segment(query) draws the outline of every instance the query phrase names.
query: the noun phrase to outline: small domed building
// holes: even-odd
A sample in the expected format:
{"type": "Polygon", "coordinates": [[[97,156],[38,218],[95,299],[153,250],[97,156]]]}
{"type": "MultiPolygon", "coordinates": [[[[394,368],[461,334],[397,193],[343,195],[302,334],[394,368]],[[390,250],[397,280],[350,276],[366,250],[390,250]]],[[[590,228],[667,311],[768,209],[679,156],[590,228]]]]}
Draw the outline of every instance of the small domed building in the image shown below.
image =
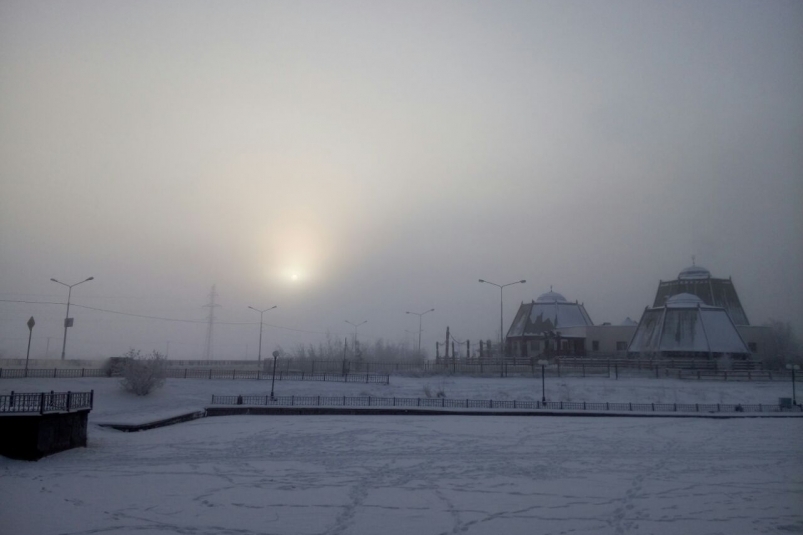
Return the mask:
{"type": "Polygon", "coordinates": [[[563,329],[594,326],[582,303],[569,301],[561,294],[551,289],[530,303],[522,303],[506,336],[506,350],[509,355],[527,357],[559,353],[565,355],[585,355],[585,335],[562,335],[563,329]]]}
{"type": "Polygon", "coordinates": [[[645,309],[628,348],[629,355],[643,357],[714,359],[726,356],[738,359],[747,359],[751,353],[726,308],[719,306],[710,306],[695,294],[681,293],[666,299],[662,305],[645,309]]]}

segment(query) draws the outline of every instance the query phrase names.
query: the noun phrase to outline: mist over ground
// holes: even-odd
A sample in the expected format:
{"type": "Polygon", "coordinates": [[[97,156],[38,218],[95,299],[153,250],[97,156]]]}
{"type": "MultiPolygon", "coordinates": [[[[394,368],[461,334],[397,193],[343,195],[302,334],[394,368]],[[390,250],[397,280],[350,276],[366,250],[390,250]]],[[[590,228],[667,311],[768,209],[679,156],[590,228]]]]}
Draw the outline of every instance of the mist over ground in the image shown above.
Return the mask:
{"type": "Polygon", "coordinates": [[[131,347],[169,351],[170,358],[198,358],[203,354],[210,287],[217,285],[215,358],[256,358],[259,314],[247,308],[279,307],[265,314],[264,351],[353,335],[347,320],[359,324],[360,340],[417,343],[418,318],[404,313],[425,311],[422,345],[431,352],[448,325],[458,340],[498,338],[499,290],[477,282],[480,277],[500,284],[527,279],[504,290],[505,330],[520,304],[550,289],[584,303],[595,324],[638,319],[659,285],[695,260],[718,277],[732,277],[751,325],[782,319],[803,333],[803,216],[799,207],[803,194],[803,5],[792,2],[584,2],[449,2],[195,3],[2,2],[0,8],[0,354],[25,357],[28,317],[36,317],[31,356],[59,355],[65,306],[18,302],[66,302],[67,289],[54,283],[96,278],[72,290],[73,317],[68,357],[116,356],[131,347]],[[116,312],[185,320],[180,322],[121,315],[116,312]]]}

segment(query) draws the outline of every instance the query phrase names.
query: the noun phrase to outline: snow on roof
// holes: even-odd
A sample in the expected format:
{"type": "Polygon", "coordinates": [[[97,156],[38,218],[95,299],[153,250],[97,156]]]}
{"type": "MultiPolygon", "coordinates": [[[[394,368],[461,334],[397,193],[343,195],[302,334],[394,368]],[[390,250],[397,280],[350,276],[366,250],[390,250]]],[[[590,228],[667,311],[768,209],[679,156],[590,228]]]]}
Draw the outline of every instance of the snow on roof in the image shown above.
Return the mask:
{"type": "Polygon", "coordinates": [[[666,306],[645,310],[628,349],[629,352],[710,353],[748,354],[750,352],[737,330],[732,320],[724,308],[701,305],[701,300],[688,294],[680,294],[670,299],[679,298],[673,303],[668,302],[666,306]],[[688,298],[695,298],[696,302],[688,298]]]}
{"type": "Polygon", "coordinates": [[[536,302],[556,302],[554,301],[563,302],[567,302],[566,298],[561,294],[557,292],[551,291],[541,294],[536,300],[536,302]]]}
{"type": "Polygon", "coordinates": [[[637,321],[632,320],[629,316],[625,318],[625,320],[620,324],[623,326],[634,326],[638,325],[637,321]]]}
{"type": "Polygon", "coordinates": [[[681,293],[673,296],[667,299],[666,304],[667,306],[686,307],[690,306],[695,307],[698,305],[706,306],[702,299],[695,295],[688,293],[681,293]]]}
{"type": "Polygon", "coordinates": [[[683,269],[679,274],[677,278],[682,280],[689,279],[704,279],[711,278],[711,272],[702,266],[693,265],[683,269]]]}
{"type": "Polygon", "coordinates": [[[548,301],[540,299],[530,303],[522,304],[509,329],[507,336],[536,336],[547,331],[575,327],[592,326],[593,324],[583,305],[579,303],[570,303],[562,299],[553,298],[548,301]]]}

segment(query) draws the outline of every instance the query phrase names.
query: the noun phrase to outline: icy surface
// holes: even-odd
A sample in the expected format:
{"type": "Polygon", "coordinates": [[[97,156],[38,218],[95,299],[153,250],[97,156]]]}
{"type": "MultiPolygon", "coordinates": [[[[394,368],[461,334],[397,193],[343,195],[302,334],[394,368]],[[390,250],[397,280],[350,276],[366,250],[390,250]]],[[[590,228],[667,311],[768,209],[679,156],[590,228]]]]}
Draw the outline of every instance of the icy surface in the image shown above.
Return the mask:
{"type": "Polygon", "coordinates": [[[800,462],[803,420],[706,420],[513,417],[238,416],[210,418],[151,431],[127,434],[91,426],[89,448],[69,451],[32,463],[0,459],[0,513],[4,533],[19,535],[184,533],[196,535],[309,534],[532,534],[646,534],[785,533],[803,531],[803,467],[800,462]]]}

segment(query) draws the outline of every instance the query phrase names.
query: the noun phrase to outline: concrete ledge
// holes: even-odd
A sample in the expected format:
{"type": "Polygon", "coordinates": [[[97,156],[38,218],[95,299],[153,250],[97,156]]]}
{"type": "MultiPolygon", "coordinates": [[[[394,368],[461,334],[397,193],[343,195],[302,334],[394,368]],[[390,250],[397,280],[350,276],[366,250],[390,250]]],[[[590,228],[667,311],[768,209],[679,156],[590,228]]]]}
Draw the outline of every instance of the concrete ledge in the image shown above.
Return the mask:
{"type": "Polygon", "coordinates": [[[115,423],[107,422],[97,424],[98,426],[111,428],[125,432],[133,432],[147,430],[177,424],[205,417],[207,415],[205,410],[200,410],[171,417],[138,424],[115,423]]]}
{"type": "Polygon", "coordinates": [[[52,412],[43,414],[33,413],[20,413],[0,416],[0,454],[11,458],[23,460],[37,460],[47,455],[78,447],[86,447],[87,441],[87,422],[90,409],[67,412],[52,412]]]}

